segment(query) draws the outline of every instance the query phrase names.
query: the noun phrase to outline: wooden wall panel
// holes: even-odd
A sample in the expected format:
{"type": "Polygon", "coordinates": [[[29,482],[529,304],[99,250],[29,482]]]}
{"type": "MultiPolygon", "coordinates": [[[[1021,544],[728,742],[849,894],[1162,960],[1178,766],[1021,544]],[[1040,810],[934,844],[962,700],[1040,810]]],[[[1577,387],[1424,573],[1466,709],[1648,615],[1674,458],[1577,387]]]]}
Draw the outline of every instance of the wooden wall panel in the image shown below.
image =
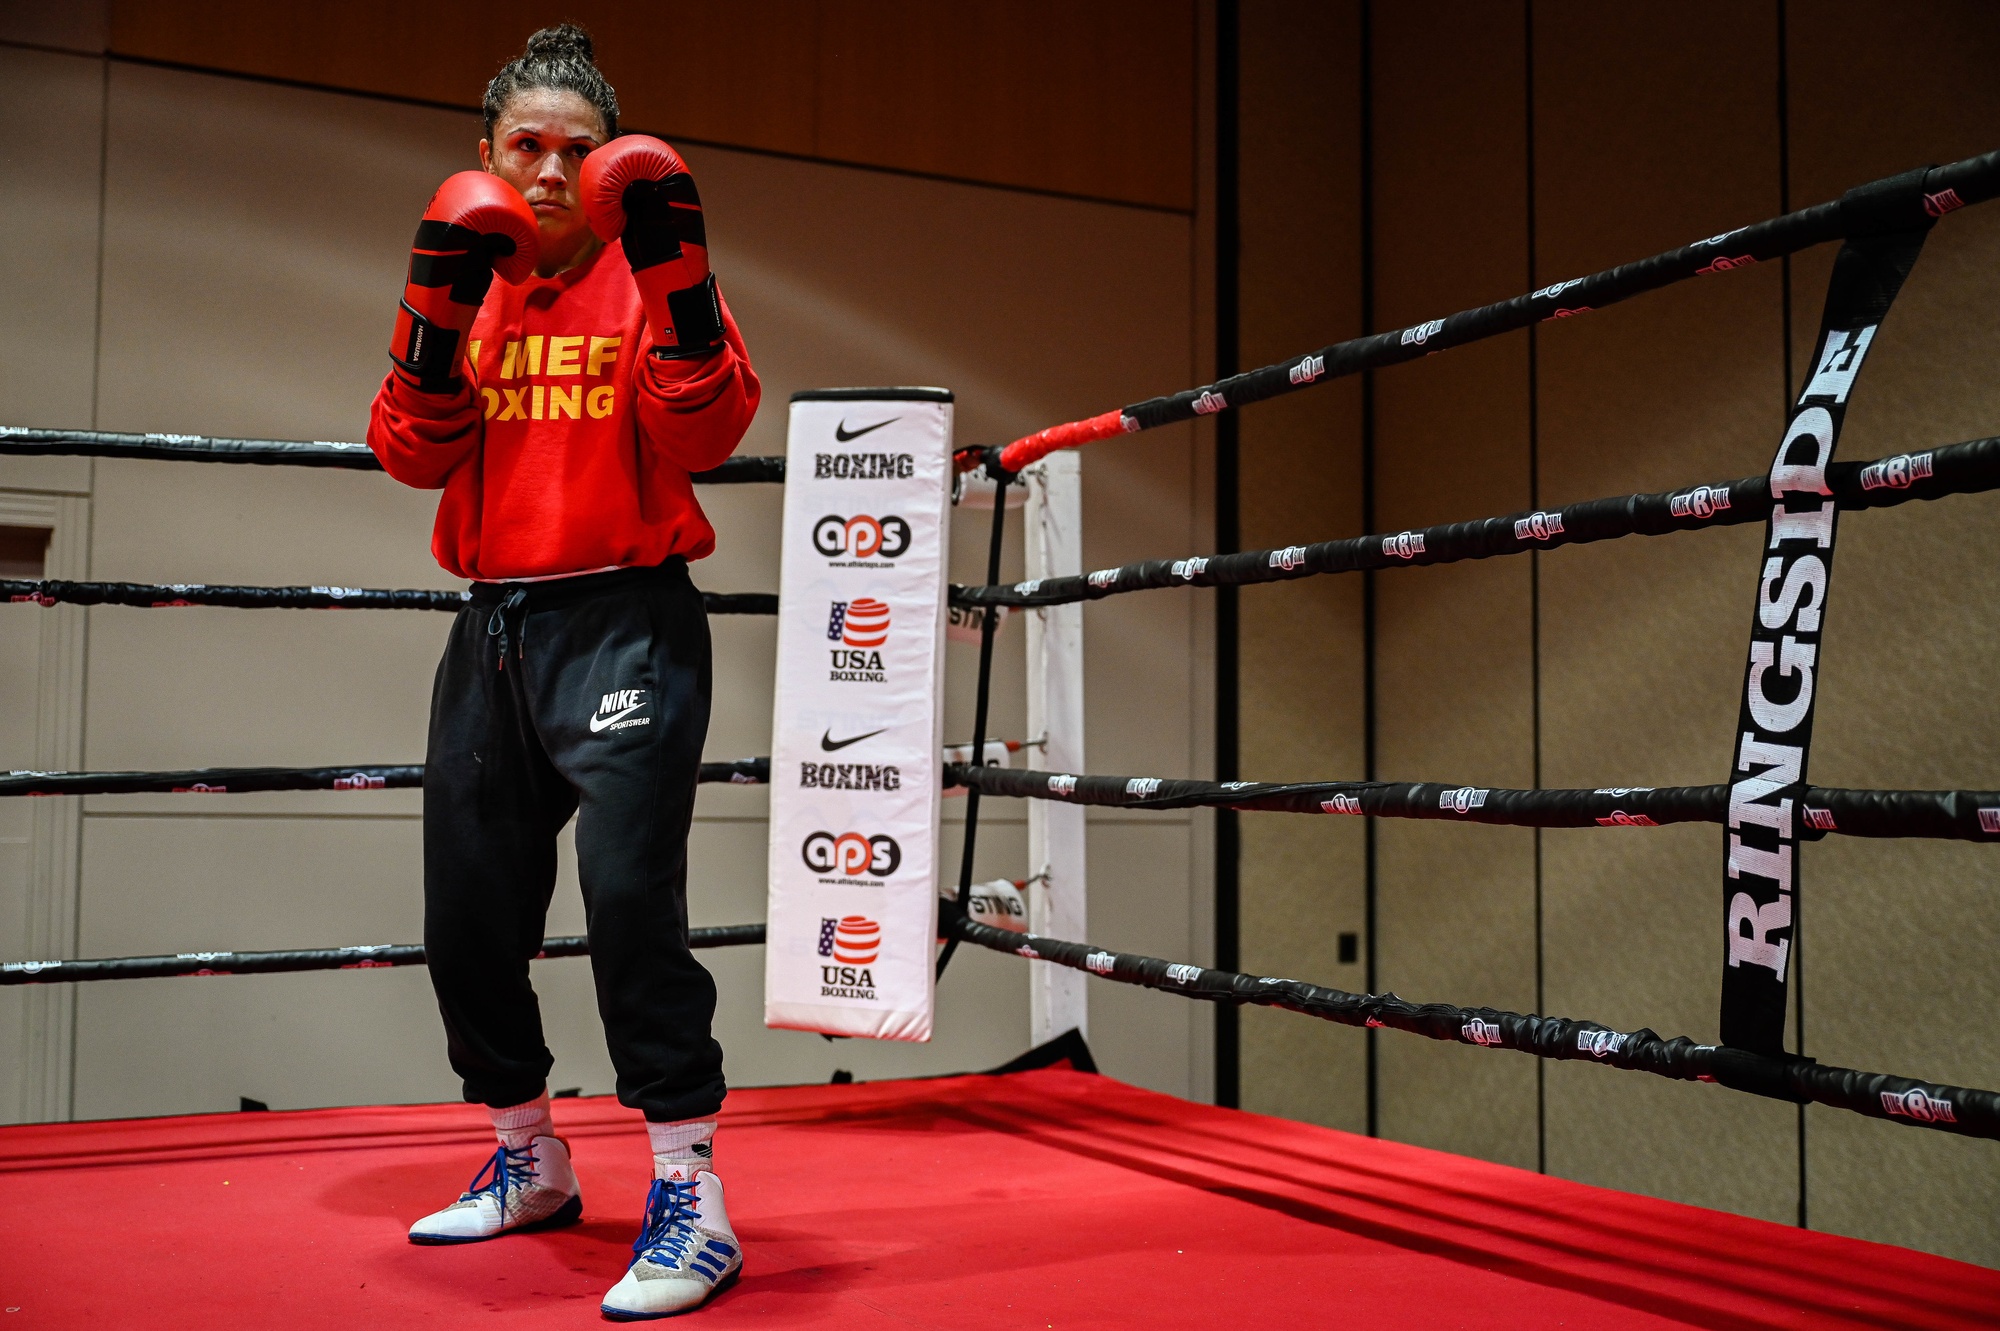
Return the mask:
{"type": "MultiPolygon", "coordinates": [[[[281,9],[248,0],[112,0],[111,49],[116,54],[460,106],[476,106],[491,75],[521,50],[527,34],[555,19],[549,7],[524,0],[436,0],[420,7],[365,0],[335,5],[281,9]]],[[[627,124],[719,142],[808,155],[813,152],[819,6],[810,0],[777,0],[734,6],[680,6],[669,25],[650,7],[588,0],[560,12],[592,30],[601,64],[620,93],[622,115],[627,124]]]]}
{"type": "MultiPolygon", "coordinates": [[[[1525,17],[1521,3],[1457,0],[1423,7],[1378,6],[1375,30],[1376,327],[1391,329],[1519,293],[1528,277],[1525,17]]],[[[1383,778],[1529,787],[1534,781],[1530,563],[1510,558],[1378,574],[1378,774],[1383,778]]],[[[1411,998],[1529,1011],[1535,1007],[1534,835],[1528,830],[1389,820],[1378,825],[1379,986],[1411,998]]],[[[1530,505],[1526,334],[1516,334],[1378,374],[1375,441],[1378,531],[1520,511],[1530,505]]],[[[1383,1135],[1531,1168],[1537,1164],[1536,1068],[1530,1060],[1492,1058],[1480,1049],[1378,1036],[1383,1135]]]]}
{"type": "Polygon", "coordinates": [[[1190,0],[1099,0],[1083,5],[1055,0],[938,4],[931,0],[827,0],[821,19],[818,156],[1182,209],[1193,207],[1195,12],[1190,0]]]}
{"type": "MultiPolygon", "coordinates": [[[[1360,332],[1359,11],[1357,0],[1307,9],[1277,0],[1251,0],[1241,7],[1242,359],[1246,366],[1265,363],[1360,332]],[[1300,127],[1311,127],[1309,150],[1302,151],[1300,127]]],[[[1360,578],[1342,577],[1245,588],[1241,595],[1241,771],[1254,780],[1361,778],[1364,755],[1360,578]]],[[[1358,963],[1340,964],[1337,936],[1365,927],[1363,828],[1359,820],[1250,815],[1241,817],[1241,964],[1262,973],[1296,975],[1359,990],[1365,974],[1358,963]]],[[[1348,379],[1266,404],[1240,416],[1242,542],[1254,549],[1352,535],[1361,531],[1360,381],[1348,379]]],[[[1367,1124],[1363,1033],[1269,1009],[1242,1009],[1241,1086],[1244,1107],[1359,1131],[1367,1124]]]]}
{"type": "MultiPolygon", "coordinates": [[[[1525,560],[1387,574],[1378,581],[1381,775],[1524,783],[1523,654],[1539,630],[1544,785],[1712,783],[1726,772],[1760,540],[1749,527],[1559,550],[1542,557],[1539,627],[1522,601],[1525,560]]],[[[1780,209],[1779,0],[1657,11],[1538,0],[1534,41],[1536,284],[1571,277],[1772,215],[1780,209]]],[[[1548,1168],[1574,1178],[1782,1220],[1798,1219],[1804,1143],[1806,1218],[1815,1227],[2000,1263],[1995,1165],[1979,1145],[1825,1110],[1796,1110],[1707,1088],[1554,1063],[1544,1070],[1548,1168]]],[[[1539,331],[1539,506],[1754,473],[1768,466],[1786,406],[1781,264],[1687,284],[1539,331]]],[[[1817,781],[1877,787],[2000,787],[2000,726],[1987,685],[2000,649],[1991,548],[2000,501],[1971,497],[1846,518],[1822,689],[1817,781]]],[[[1524,289],[1524,150],[1518,6],[1374,7],[1377,328],[1409,322],[1524,289]]],[[[2000,1048],[1982,1014],[1999,999],[1993,852],[1967,845],[1828,839],[1806,852],[1799,947],[1807,1052],[1828,1062],[2000,1085],[2000,1048]]],[[[1963,0],[1910,9],[1880,0],[1788,0],[1792,206],[1832,198],[1863,180],[1996,147],[2000,10],[1963,0]]],[[[1716,828],[1553,832],[1544,837],[1546,1011],[1713,1039],[1719,983],[1720,838],[1716,828]]],[[[1985,435],[2000,427],[2000,320],[1993,297],[2000,216],[1980,207],[1943,220],[1884,331],[1856,397],[1842,456],[1865,458],[1985,435]]],[[[1532,1006],[1531,935],[1524,939],[1521,856],[1504,831],[1380,824],[1381,983],[1411,996],[1532,1006]]],[[[1376,505],[1382,530],[1523,506],[1526,362],[1517,340],[1464,349],[1378,376],[1376,505]]],[[[1343,309],[1311,270],[1285,267],[1312,244],[1301,159],[1281,128],[1306,103],[1299,90],[1255,83],[1330,77],[1278,39],[1290,15],[1245,5],[1244,359],[1260,363],[1316,341],[1305,326],[1343,309]]],[[[1325,613],[1360,610],[1309,582],[1244,596],[1245,774],[1338,774],[1349,757],[1325,613]]],[[[1384,1134],[1525,1163],[1532,1063],[1382,1035],[1379,1113],[1384,1134]]],[[[1312,856],[1341,874],[1339,827],[1245,819],[1245,960],[1296,956],[1352,988],[1351,974],[1310,955],[1345,907],[1337,889],[1316,903],[1284,895],[1312,856]]],[[[1351,1072],[1342,1044],[1289,1033],[1280,1014],[1245,1014],[1245,1103],[1348,1126],[1322,1080],[1351,1072]]],[[[1342,513],[1300,467],[1285,412],[1305,395],[1244,414],[1244,530],[1251,545],[1292,539],[1300,516],[1342,513]]],[[[1834,247],[1794,261],[1794,369],[1803,374],[1834,247]]]]}
{"type": "MultiPolygon", "coordinates": [[[[1707,236],[1778,212],[1776,6],[1715,1],[1662,11],[1556,0],[1536,5],[1538,283],[1567,278],[1707,236]]],[[[1551,786],[1668,785],[1722,780],[1728,767],[1760,536],[1752,528],[1558,549],[1543,558],[1544,781],[1551,786]]],[[[1779,269],[1768,266],[1695,281],[1539,330],[1542,505],[1760,472],[1767,467],[1784,417],[1779,269]]],[[[1546,994],[1552,1012],[1713,1041],[1719,989],[1721,837],[1713,826],[1628,832],[1594,829],[1544,834],[1546,994]]],[[[1705,1087],[1557,1062],[1546,1069],[1548,1164],[1551,1173],[1781,1220],[1795,1217],[1797,1153],[1793,1108],[1705,1087]]]]}
{"type": "MultiPolygon", "coordinates": [[[[678,6],[667,23],[655,6],[587,0],[561,12],[591,28],[629,126],[716,143],[1187,211],[1193,208],[1195,11],[1193,3],[1003,4],[858,3],[854,0],[768,0],[728,6],[678,6]]],[[[109,41],[114,54],[463,106],[477,104],[487,80],[553,12],[526,0],[441,0],[415,7],[378,0],[277,9],[245,0],[113,0],[109,41]]]]}
{"type": "MultiPolygon", "coordinates": [[[[2000,498],[1981,495],[1843,517],[1825,639],[1813,776],[1819,783],[1896,788],[2000,788],[2000,711],[1995,705],[2000,626],[1991,611],[2000,583],[1992,553],[2000,523],[2000,498]]],[[[2000,1001],[2000,913],[1993,890],[2000,868],[1994,847],[1918,841],[1863,842],[1832,837],[1804,851],[1799,901],[1807,1052],[1828,1062],[1987,1087],[2000,1086],[2000,1041],[1986,1016],[2000,1001]]],[[[1975,0],[1946,0],[1915,7],[1874,0],[1794,0],[1791,7],[1792,193],[1798,205],[1837,196],[1855,183],[2000,147],[2000,94],[1989,74],[2000,51],[2000,12],[1975,0]]],[[[1853,396],[1839,455],[1857,460],[1988,435],[2000,430],[2000,390],[1991,371],[2000,353],[2000,215],[1990,203],[1942,219],[1876,340],[1853,396]]],[[[2000,1158],[1985,1145],[1811,1108],[1807,1123],[1809,1214],[1814,1226],[2000,1265],[2000,1218],[1990,1201],[2000,1184],[2000,1158]]],[[[1795,372],[1805,374],[1834,247],[1820,247],[1794,264],[1795,372]]]]}

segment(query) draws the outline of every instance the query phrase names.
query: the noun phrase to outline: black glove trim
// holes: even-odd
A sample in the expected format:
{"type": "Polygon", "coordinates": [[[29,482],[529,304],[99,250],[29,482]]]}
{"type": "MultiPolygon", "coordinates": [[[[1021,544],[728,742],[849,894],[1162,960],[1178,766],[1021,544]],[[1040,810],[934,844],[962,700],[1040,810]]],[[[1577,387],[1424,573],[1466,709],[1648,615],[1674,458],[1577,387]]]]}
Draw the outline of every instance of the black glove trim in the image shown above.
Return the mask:
{"type": "Polygon", "coordinates": [[[476,307],[482,304],[492,281],[492,262],[495,257],[506,257],[516,250],[512,239],[499,235],[485,236],[462,225],[427,219],[419,224],[413,245],[408,280],[410,285],[426,288],[449,287],[452,301],[476,307]]]}
{"type": "Polygon", "coordinates": [[[459,354],[459,330],[438,326],[404,301],[400,305],[401,310],[409,319],[409,335],[400,350],[392,346],[390,357],[396,367],[415,379],[419,391],[432,394],[449,394],[457,391],[462,381],[455,372],[459,354]]]}
{"type": "Polygon", "coordinates": [[[627,186],[621,199],[627,218],[622,237],[628,262],[635,273],[682,256],[686,244],[706,248],[705,221],[694,179],[684,171],[660,180],[638,180],[627,186]]]}
{"type": "Polygon", "coordinates": [[[683,359],[704,356],[716,350],[724,341],[724,328],[716,277],[712,272],[700,284],[667,294],[667,300],[677,344],[673,346],[656,346],[652,353],[656,359],[683,359]]]}

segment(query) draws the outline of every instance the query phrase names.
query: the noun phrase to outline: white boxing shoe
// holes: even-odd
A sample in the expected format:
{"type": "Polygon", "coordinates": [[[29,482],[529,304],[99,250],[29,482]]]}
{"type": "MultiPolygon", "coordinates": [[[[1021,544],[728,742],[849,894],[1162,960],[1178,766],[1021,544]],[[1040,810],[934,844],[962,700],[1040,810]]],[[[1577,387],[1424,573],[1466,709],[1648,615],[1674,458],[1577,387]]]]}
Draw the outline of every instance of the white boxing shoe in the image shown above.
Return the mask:
{"type": "Polygon", "coordinates": [[[416,1222],[409,1231],[410,1243],[434,1245],[477,1242],[511,1232],[551,1228],[578,1222],[582,1211],[580,1190],[565,1142],[553,1136],[539,1136],[522,1150],[501,1146],[457,1202],[416,1222]]]}
{"type": "Polygon", "coordinates": [[[734,1283],[742,1270],[742,1254],[725,1210],[721,1181],[711,1172],[701,1169],[692,1180],[654,1180],[649,1193],[645,1218],[628,1272],[605,1296],[600,1309],[611,1320],[638,1320],[666,1317],[695,1310],[714,1294],[734,1283]]]}

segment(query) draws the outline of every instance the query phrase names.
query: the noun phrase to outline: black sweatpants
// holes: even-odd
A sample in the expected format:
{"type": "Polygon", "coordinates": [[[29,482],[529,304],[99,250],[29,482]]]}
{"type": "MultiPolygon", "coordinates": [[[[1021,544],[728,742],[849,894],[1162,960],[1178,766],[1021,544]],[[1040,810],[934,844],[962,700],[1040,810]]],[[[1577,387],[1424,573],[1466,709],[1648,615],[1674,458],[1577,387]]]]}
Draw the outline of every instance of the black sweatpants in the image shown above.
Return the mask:
{"type": "Polygon", "coordinates": [[[597,999],[622,1102],[657,1122],[711,1115],[725,1095],[720,1048],[710,1034],[717,989],[687,946],[687,839],[710,706],[712,659],[705,610],[681,557],[659,565],[539,583],[475,584],[471,605],[458,615],[436,677],[424,784],[425,946],[453,1065],[469,1102],[510,1106],[540,1095],[552,1065],[528,965],[541,946],[556,874],[556,837],[573,815],[597,999]]]}

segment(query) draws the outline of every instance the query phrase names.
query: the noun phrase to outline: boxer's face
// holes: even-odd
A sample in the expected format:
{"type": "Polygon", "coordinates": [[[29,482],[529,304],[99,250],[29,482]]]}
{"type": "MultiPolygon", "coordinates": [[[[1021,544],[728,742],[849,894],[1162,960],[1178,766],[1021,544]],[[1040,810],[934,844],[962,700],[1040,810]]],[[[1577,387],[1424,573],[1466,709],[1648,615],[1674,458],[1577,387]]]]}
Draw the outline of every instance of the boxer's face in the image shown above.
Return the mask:
{"type": "Polygon", "coordinates": [[[579,94],[565,90],[530,88],[511,98],[495,122],[493,138],[480,141],[481,166],[517,189],[537,216],[544,275],[570,265],[592,241],[578,195],[578,178],[583,157],[608,139],[600,112],[579,94]]]}

